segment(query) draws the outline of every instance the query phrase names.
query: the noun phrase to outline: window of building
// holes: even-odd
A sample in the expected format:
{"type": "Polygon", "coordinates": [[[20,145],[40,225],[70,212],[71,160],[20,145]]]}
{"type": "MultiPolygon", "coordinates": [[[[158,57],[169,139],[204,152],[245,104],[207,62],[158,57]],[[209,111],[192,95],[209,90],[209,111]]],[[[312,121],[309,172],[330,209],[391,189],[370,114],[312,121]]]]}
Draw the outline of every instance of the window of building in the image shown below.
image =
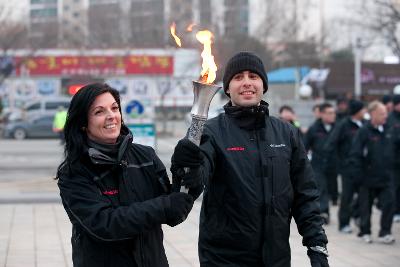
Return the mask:
{"type": "Polygon", "coordinates": [[[30,11],[31,17],[53,17],[57,16],[57,8],[47,8],[45,9],[34,9],[30,11]]]}
{"type": "Polygon", "coordinates": [[[31,4],[46,4],[57,3],[57,0],[31,0],[31,4]]]}

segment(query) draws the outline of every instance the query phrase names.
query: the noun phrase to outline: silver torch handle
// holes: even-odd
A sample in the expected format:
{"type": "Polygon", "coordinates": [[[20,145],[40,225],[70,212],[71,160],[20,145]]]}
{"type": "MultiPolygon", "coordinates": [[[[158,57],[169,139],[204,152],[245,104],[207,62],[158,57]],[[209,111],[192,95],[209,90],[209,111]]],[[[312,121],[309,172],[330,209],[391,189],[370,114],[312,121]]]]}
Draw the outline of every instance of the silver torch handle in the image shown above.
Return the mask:
{"type": "MultiPolygon", "coordinates": [[[[200,146],[201,137],[203,132],[204,126],[208,116],[208,112],[211,101],[214,96],[221,87],[216,85],[202,83],[197,81],[193,81],[194,102],[191,111],[192,120],[186,137],[192,142],[198,146],[200,146]]],[[[181,185],[180,192],[186,192],[189,190],[182,186],[181,185]]],[[[188,168],[184,168],[184,173],[187,173],[191,170],[188,168]]],[[[179,183],[177,188],[179,188],[179,183]]]]}
{"type": "MultiPolygon", "coordinates": [[[[201,137],[203,132],[204,126],[207,119],[207,117],[199,116],[192,114],[191,113],[192,119],[187,135],[188,140],[195,144],[195,145],[200,146],[201,137]]],[[[186,186],[181,186],[180,192],[183,192],[188,193],[188,188],[184,187],[186,186]]],[[[185,167],[184,170],[185,174],[189,172],[191,168],[185,167]]]]}

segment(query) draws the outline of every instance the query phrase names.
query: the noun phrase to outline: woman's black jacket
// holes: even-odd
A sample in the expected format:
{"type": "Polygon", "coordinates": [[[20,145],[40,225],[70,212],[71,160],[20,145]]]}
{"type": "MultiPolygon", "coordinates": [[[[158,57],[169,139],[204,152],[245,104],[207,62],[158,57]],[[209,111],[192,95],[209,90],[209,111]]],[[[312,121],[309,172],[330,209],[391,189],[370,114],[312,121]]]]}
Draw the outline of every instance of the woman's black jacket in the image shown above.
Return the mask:
{"type": "Polygon", "coordinates": [[[130,141],[125,144],[126,148],[120,148],[120,158],[117,163],[110,163],[108,158],[96,152],[91,151],[85,148],[85,152],[80,161],[73,165],[69,172],[66,165],[60,172],[58,183],[63,204],[73,226],[71,239],[74,267],[96,267],[100,266],[137,267],[164,267],[168,265],[163,245],[163,233],[160,225],[166,222],[165,208],[170,204],[168,198],[162,195],[169,190],[169,181],[164,166],[152,148],[132,143],[131,135],[130,141]]]}

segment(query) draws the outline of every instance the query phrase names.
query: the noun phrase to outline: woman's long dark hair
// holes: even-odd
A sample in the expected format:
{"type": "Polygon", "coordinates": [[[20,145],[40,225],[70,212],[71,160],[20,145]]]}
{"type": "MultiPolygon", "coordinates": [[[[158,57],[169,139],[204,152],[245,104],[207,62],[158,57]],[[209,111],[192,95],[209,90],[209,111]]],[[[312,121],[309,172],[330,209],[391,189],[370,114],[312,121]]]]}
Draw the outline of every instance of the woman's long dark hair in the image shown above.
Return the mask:
{"type": "MultiPolygon", "coordinates": [[[[68,110],[66,122],[64,128],[65,141],[64,154],[64,160],[57,169],[56,179],[60,178],[61,171],[70,173],[72,165],[79,160],[80,156],[83,154],[85,145],[87,141],[86,129],[88,125],[88,116],[89,110],[96,98],[98,96],[105,93],[109,93],[113,96],[117,103],[122,116],[120,98],[119,92],[115,89],[104,83],[92,83],[94,84],[89,84],[81,88],[73,97],[68,110]]],[[[121,116],[121,124],[122,122],[122,118],[121,116]]]]}

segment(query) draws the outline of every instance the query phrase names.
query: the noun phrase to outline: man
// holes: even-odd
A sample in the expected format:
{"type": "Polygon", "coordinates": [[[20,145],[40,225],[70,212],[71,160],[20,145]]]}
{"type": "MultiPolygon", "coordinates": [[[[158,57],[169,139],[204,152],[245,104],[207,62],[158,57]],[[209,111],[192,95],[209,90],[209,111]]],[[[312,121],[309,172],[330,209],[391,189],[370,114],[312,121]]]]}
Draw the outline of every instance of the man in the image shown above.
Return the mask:
{"type": "Polygon", "coordinates": [[[315,104],[312,108],[312,112],[315,119],[316,120],[320,119],[320,110],[319,108],[320,104],[315,104]]]}
{"type": "Polygon", "coordinates": [[[372,101],[367,108],[371,118],[370,122],[365,124],[357,133],[353,142],[350,154],[350,167],[353,171],[353,179],[361,179],[359,196],[360,206],[360,231],[358,235],[367,243],[372,243],[371,230],[371,211],[374,199],[377,197],[379,201],[381,210],[381,215],[379,236],[378,240],[383,243],[392,244],[395,240],[391,233],[392,220],[394,211],[394,193],[392,188],[391,173],[391,168],[392,160],[390,148],[390,137],[387,130],[384,126],[387,118],[387,113],[386,108],[380,101],[372,101]]]}
{"type": "Polygon", "coordinates": [[[330,219],[329,208],[329,197],[336,201],[338,196],[337,189],[337,183],[336,158],[334,155],[326,153],[323,149],[329,136],[333,129],[335,121],[335,111],[332,105],[328,103],[322,103],[320,106],[320,119],[317,119],[307,132],[305,136],[304,143],[306,150],[312,152],[311,157],[311,164],[315,173],[316,178],[320,193],[321,216],[322,215],[326,224],[329,224],[330,219]],[[336,181],[336,189],[334,183],[336,181]]]}
{"type": "Polygon", "coordinates": [[[336,104],[336,121],[338,122],[340,121],[348,115],[348,103],[347,99],[343,98],[338,98],[336,104]]]}
{"type": "Polygon", "coordinates": [[[384,104],[386,108],[388,113],[392,112],[393,108],[393,104],[392,97],[391,95],[384,95],[381,100],[383,104],[384,104]]]}
{"type": "Polygon", "coordinates": [[[57,111],[54,117],[53,122],[53,132],[58,133],[60,138],[60,143],[63,145],[65,142],[64,130],[64,126],[66,122],[67,116],[67,112],[63,106],[59,106],[57,111]]]}
{"type": "Polygon", "coordinates": [[[326,245],[327,239],[322,226],[318,202],[319,193],[300,136],[300,131],[291,125],[269,115],[267,103],[261,100],[268,87],[268,82],[264,66],[260,58],[250,52],[239,52],[228,61],[223,78],[224,90],[230,100],[224,107],[225,113],[206,122],[200,149],[185,138],[180,140],[174,151],[171,169],[172,173],[178,174],[177,170],[189,166],[191,171],[183,177],[183,183],[190,188],[204,188],[204,193],[200,219],[199,243],[198,243],[200,266],[239,266],[244,267],[275,266],[291,266],[289,239],[291,217],[295,219],[300,233],[303,237],[303,244],[307,247],[312,266],[328,266],[326,245]]]}
{"type": "Polygon", "coordinates": [[[358,187],[350,176],[351,170],[348,160],[352,143],[355,135],[359,129],[362,127],[364,115],[366,113],[366,109],[361,101],[355,100],[349,100],[349,117],[345,118],[340,122],[336,126],[329,137],[324,148],[327,154],[336,154],[338,157],[338,163],[342,181],[342,191],[338,217],[339,217],[339,231],[343,233],[352,233],[352,229],[350,225],[350,217],[355,214],[356,211],[352,211],[352,207],[354,195],[358,192],[358,187]]]}
{"type": "Polygon", "coordinates": [[[279,108],[279,118],[283,120],[284,121],[288,122],[298,128],[300,128],[300,124],[296,117],[295,113],[292,107],[287,105],[284,105],[279,108]]]}
{"type": "Polygon", "coordinates": [[[392,99],[393,103],[393,111],[390,113],[387,124],[390,129],[392,140],[393,140],[392,145],[392,152],[394,156],[395,154],[393,165],[393,178],[396,198],[395,203],[395,214],[393,218],[393,222],[400,222],[400,155],[400,99],[400,95],[394,95],[392,99]]]}

